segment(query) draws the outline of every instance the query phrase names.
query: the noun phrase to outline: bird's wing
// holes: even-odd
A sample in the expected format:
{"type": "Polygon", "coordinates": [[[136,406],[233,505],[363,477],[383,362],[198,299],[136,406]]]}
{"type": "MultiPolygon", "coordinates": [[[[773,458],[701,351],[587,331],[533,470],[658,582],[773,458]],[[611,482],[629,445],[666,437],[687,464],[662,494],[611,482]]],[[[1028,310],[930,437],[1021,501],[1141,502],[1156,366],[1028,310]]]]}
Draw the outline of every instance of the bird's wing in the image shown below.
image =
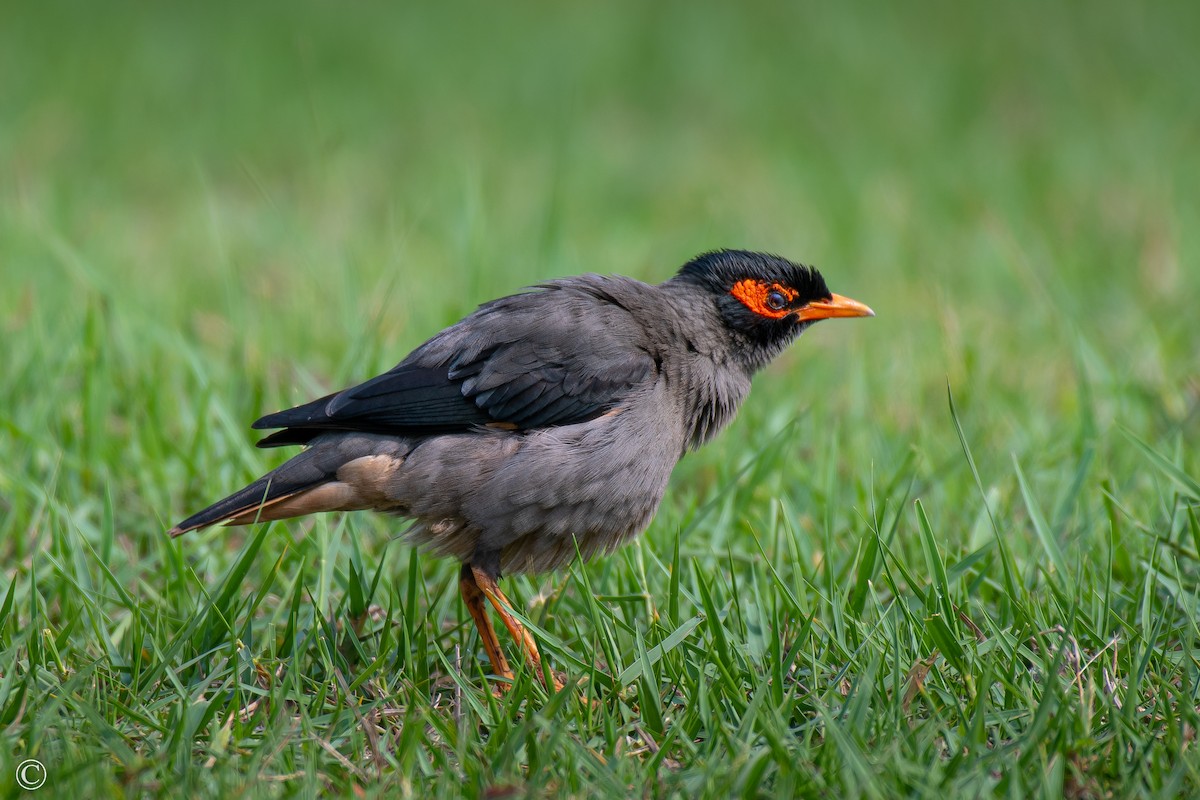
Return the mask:
{"type": "Polygon", "coordinates": [[[305,443],[323,431],[338,430],[401,435],[426,435],[468,430],[476,426],[491,425],[522,430],[583,422],[611,409],[657,370],[657,363],[643,340],[645,333],[623,308],[590,297],[560,290],[517,295],[485,305],[474,314],[430,340],[392,370],[356,386],[297,407],[263,417],[252,425],[255,429],[286,428],[259,441],[259,446],[305,443]]]}

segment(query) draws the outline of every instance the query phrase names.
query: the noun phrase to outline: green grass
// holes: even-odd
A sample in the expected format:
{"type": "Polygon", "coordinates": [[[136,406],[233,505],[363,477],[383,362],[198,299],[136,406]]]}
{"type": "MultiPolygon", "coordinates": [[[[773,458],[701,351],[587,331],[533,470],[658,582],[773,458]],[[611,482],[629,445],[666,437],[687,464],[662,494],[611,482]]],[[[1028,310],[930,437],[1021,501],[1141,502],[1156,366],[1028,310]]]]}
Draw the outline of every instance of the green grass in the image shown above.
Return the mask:
{"type": "Polygon", "coordinates": [[[8,13],[0,35],[0,792],[17,794],[14,765],[31,756],[49,767],[48,796],[519,796],[1134,797],[1200,794],[1200,485],[1200,147],[1200,14],[1195,3],[825,5],[610,4],[585,10],[540,3],[415,8],[306,2],[276,6],[47,3],[8,13]],[[478,639],[457,597],[456,566],[408,551],[393,520],[359,514],[166,538],[168,525],[272,466],[283,454],[254,450],[250,420],[377,372],[482,301],[550,277],[597,270],[660,281],[691,255],[719,245],[768,249],[820,265],[834,290],[873,305],[877,319],[820,325],[762,376],[738,420],[718,441],[682,462],[649,532],[617,554],[562,574],[505,581],[553,664],[587,687],[552,698],[526,673],[503,699],[490,696],[478,639]]]}

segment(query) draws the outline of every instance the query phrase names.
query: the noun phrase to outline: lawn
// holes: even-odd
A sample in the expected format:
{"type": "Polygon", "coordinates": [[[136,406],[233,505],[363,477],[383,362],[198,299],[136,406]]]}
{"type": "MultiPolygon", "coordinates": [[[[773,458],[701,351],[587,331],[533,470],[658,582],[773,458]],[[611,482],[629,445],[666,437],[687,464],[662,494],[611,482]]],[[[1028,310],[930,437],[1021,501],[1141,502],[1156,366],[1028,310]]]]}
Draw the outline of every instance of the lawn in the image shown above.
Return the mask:
{"type": "Polygon", "coordinates": [[[0,789],[7,796],[420,797],[1164,797],[1200,794],[1200,108],[1200,5],[1189,3],[708,4],[704,3],[517,4],[83,4],[55,1],[8,8],[0,36],[0,789]],[[286,453],[254,449],[253,419],[374,375],[479,303],[548,278],[592,271],[662,281],[693,254],[724,245],[773,251],[821,267],[833,290],[872,305],[876,319],[818,325],[761,376],[736,422],[718,440],[682,461],[650,530],[618,554],[564,572],[503,582],[553,664],[579,686],[551,696],[525,671],[508,694],[494,698],[480,642],[458,597],[457,566],[406,548],[396,520],[359,513],[166,537],[170,525],[278,463],[286,453]],[[17,765],[32,757],[46,766],[46,786],[30,793],[17,785],[17,765]]]}

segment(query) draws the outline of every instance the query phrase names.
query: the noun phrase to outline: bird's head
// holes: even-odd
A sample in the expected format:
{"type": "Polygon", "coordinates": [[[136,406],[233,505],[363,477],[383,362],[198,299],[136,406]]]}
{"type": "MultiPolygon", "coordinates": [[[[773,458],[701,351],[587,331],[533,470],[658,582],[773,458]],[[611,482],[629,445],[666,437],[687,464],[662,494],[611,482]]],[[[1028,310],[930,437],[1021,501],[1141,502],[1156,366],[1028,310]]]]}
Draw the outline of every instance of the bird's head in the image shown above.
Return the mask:
{"type": "Polygon", "coordinates": [[[821,274],[814,268],[794,263],[780,256],[740,250],[720,250],[701,255],[684,265],[673,280],[698,287],[712,295],[722,321],[736,341],[743,345],[743,353],[752,368],[759,368],[776,355],[810,325],[823,319],[838,317],[874,316],[874,312],[864,304],[830,292],[821,274]]]}

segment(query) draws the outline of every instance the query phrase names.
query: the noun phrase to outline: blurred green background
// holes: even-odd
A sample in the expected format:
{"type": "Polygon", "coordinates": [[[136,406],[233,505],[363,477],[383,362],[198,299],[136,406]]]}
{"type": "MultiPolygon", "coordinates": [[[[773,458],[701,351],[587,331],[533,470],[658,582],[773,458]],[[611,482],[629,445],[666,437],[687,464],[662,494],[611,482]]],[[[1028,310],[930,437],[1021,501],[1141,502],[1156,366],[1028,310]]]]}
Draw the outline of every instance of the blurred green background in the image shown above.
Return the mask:
{"type": "MultiPolygon", "coordinates": [[[[818,326],[763,376],[731,433],[683,463],[644,546],[668,555],[687,519],[733,484],[735,501],[681,546],[717,574],[721,552],[758,559],[752,532],[775,531],[779,501],[802,517],[798,537],[815,587],[825,559],[851,572],[876,490],[894,502],[921,496],[933,517],[941,548],[957,557],[992,540],[945,401],[948,384],[1010,545],[1034,590],[1044,561],[1011,470],[1014,455],[1053,514],[1063,549],[1084,574],[1113,535],[1101,509],[1115,499],[1140,526],[1172,541],[1179,531],[1161,478],[1115,428],[1123,425],[1196,476],[1200,399],[1200,4],[990,2],[912,3],[273,3],[10,3],[0,16],[0,556],[20,612],[4,626],[62,629],[84,575],[100,573],[74,537],[86,538],[139,599],[175,609],[230,565],[247,534],[214,531],[168,546],[163,529],[281,458],[250,448],[255,417],[373,375],[481,302],[545,279],[584,272],[621,273],[657,283],[696,253],[723,246],[769,250],[821,267],[832,289],[872,305],[877,319],[818,326]],[[155,585],[181,552],[200,576],[175,598],[155,585]],[[748,486],[737,471],[769,444],[768,469],[748,486]]],[[[1115,579],[1136,599],[1155,537],[1117,547],[1115,579]]],[[[74,628],[57,645],[85,663],[108,649],[97,631],[74,628]]],[[[379,555],[394,524],[363,516],[350,523],[369,557],[379,555]]],[[[666,591],[657,577],[618,590],[607,567],[593,573],[596,592],[666,591]]],[[[260,557],[245,591],[270,583],[283,534],[260,557]]],[[[1000,567],[986,559],[965,603],[980,601],[1000,567]]],[[[126,613],[99,594],[92,608],[120,625],[126,613]]],[[[922,561],[916,535],[903,533],[894,550],[922,561]]],[[[178,626],[167,611],[152,639],[168,644],[178,626]]],[[[39,739],[10,716],[10,733],[26,746],[39,739]]],[[[451,580],[452,566],[425,562],[430,580],[451,580]]],[[[453,597],[437,599],[433,618],[454,619],[453,597]]],[[[26,651],[10,636],[7,651],[19,666],[26,651]]]]}
{"type": "Polygon", "coordinates": [[[1200,287],[1196,259],[1199,76],[1192,49],[1198,13],[1190,5],[1058,5],[931,3],[903,6],[611,4],[604,8],[446,3],[432,7],[306,3],[274,6],[50,3],[6,15],[0,58],[4,313],[21,339],[79,317],[91,297],[112,301],[115,316],[193,340],[214,361],[236,342],[249,370],[309,368],[342,380],[393,362],[432,331],[490,297],[547,277],[594,270],[662,280],[693,253],[720,245],[773,250],[823,267],[833,287],[876,306],[878,321],[817,333],[825,347],[844,348],[887,395],[876,394],[878,422],[919,425],[944,380],[1036,408],[1058,401],[1076,332],[1123,375],[1151,368],[1160,346],[1190,357],[1168,369],[1179,379],[1196,367],[1191,305],[1200,287]],[[369,350],[367,361],[347,359],[353,341],[369,350]]]}
{"type": "MultiPolygon", "coordinates": [[[[0,34],[2,306],[13,342],[78,321],[91,298],[103,297],[137,337],[184,336],[213,362],[239,357],[248,374],[287,381],[301,364],[332,385],[397,361],[410,346],[484,300],[544,278],[593,270],[661,280],[692,254],[721,245],[768,249],[820,266],[836,289],[874,305],[879,320],[815,334],[835,356],[794,355],[829,381],[788,387],[802,404],[842,390],[834,361],[888,392],[854,392],[854,403],[873,403],[869,424],[909,430],[926,423],[947,376],[965,393],[1004,400],[1015,428],[1034,423],[1024,412],[1063,405],[1077,333],[1120,379],[1169,375],[1178,389],[1197,366],[1192,306],[1200,288],[1196,259],[1200,78],[1192,48],[1198,13],[1190,6],[933,3],[902,6],[611,4],[604,7],[446,3],[431,7],[305,3],[275,6],[51,3],[10,11],[0,34]]],[[[1177,415],[1187,400],[1165,397],[1177,415]]]]}

